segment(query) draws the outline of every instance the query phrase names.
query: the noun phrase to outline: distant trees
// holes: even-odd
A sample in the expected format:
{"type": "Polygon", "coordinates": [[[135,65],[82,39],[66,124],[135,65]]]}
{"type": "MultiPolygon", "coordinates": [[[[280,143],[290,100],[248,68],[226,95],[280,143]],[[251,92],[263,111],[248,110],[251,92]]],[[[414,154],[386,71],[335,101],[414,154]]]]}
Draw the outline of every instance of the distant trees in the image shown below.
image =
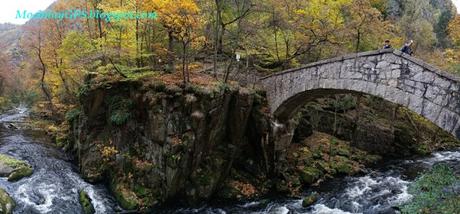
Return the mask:
{"type": "Polygon", "coordinates": [[[405,40],[414,39],[417,46],[417,56],[433,59],[443,54],[451,56],[457,49],[460,42],[460,22],[458,17],[454,17],[453,7],[450,1],[410,0],[397,1],[391,0],[314,0],[307,1],[251,0],[67,0],[56,2],[53,6],[55,10],[64,10],[68,8],[87,10],[100,10],[104,12],[132,12],[136,14],[155,11],[158,15],[157,19],[134,19],[108,20],[100,18],[90,18],[75,20],[44,20],[30,22],[28,33],[23,41],[24,47],[28,47],[30,58],[24,67],[32,72],[38,69],[41,82],[31,78],[28,84],[40,85],[41,91],[50,102],[71,103],[76,100],[77,92],[82,83],[84,72],[97,72],[108,76],[131,77],[146,73],[156,72],[160,74],[176,75],[182,79],[184,84],[190,84],[191,63],[196,63],[198,58],[205,64],[212,62],[212,69],[216,78],[225,81],[231,78],[232,71],[239,70],[239,64],[235,66],[235,54],[239,54],[246,65],[246,70],[269,72],[286,69],[297,65],[351,52],[363,51],[380,48],[382,41],[390,38],[395,46],[401,46],[405,40]],[[431,54],[434,46],[439,48],[435,55],[431,54]]]}

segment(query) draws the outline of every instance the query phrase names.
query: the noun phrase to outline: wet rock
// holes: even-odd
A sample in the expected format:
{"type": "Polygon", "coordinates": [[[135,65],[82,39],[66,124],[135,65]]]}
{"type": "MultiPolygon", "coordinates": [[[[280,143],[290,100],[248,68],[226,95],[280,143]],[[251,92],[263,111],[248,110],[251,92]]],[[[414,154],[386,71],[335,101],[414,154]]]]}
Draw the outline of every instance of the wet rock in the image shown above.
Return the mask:
{"type": "Polygon", "coordinates": [[[18,127],[11,123],[9,123],[7,127],[10,129],[16,129],[14,130],[20,129],[18,127]]]}
{"type": "Polygon", "coordinates": [[[6,191],[0,188],[0,213],[6,214],[10,214],[14,212],[13,211],[16,205],[14,201],[9,195],[6,191]]]}
{"type": "Polygon", "coordinates": [[[302,206],[305,207],[305,208],[310,206],[314,204],[318,199],[318,194],[316,193],[311,193],[309,196],[305,197],[302,201],[302,206]]]}
{"type": "Polygon", "coordinates": [[[20,180],[21,178],[30,176],[33,172],[33,170],[31,166],[26,162],[21,160],[18,160],[10,156],[6,155],[0,154],[0,176],[4,177],[8,177],[8,181],[14,182],[20,180]]]}
{"type": "Polygon", "coordinates": [[[32,175],[33,171],[33,170],[30,166],[26,166],[24,167],[20,167],[14,170],[8,177],[8,181],[15,182],[13,181],[17,181],[25,177],[32,175]]]}
{"type": "Polygon", "coordinates": [[[120,205],[123,209],[130,210],[136,210],[139,208],[140,202],[138,198],[135,193],[130,190],[125,184],[119,183],[115,183],[117,184],[113,184],[112,190],[114,194],[115,197],[120,204],[120,205]]]}
{"type": "Polygon", "coordinates": [[[0,162],[0,176],[3,177],[8,177],[14,170],[13,168],[9,166],[2,162],[0,162]]]}
{"type": "Polygon", "coordinates": [[[79,201],[82,207],[82,210],[84,214],[91,214],[95,213],[95,210],[93,205],[92,202],[91,198],[89,196],[86,191],[82,190],[79,193],[79,201]]]}

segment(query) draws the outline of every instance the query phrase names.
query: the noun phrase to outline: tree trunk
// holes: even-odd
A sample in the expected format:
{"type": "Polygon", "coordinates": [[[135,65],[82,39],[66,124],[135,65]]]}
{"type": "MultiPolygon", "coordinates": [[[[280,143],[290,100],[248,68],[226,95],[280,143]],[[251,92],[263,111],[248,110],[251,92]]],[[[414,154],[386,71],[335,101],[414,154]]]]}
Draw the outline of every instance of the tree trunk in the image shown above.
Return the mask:
{"type": "Polygon", "coordinates": [[[168,68],[165,70],[169,73],[171,73],[175,72],[175,68],[174,49],[174,38],[172,32],[168,32],[168,68]]]}
{"type": "Polygon", "coordinates": [[[52,98],[51,94],[47,88],[46,85],[45,81],[46,71],[46,66],[43,60],[42,56],[41,41],[42,43],[41,36],[41,32],[39,32],[38,37],[38,46],[37,51],[38,56],[41,66],[42,73],[40,81],[40,85],[42,90],[46,97],[47,101],[48,101],[51,108],[53,107],[52,98]]]}
{"type": "Polygon", "coordinates": [[[186,64],[187,57],[186,55],[187,43],[183,42],[183,48],[182,52],[183,50],[182,57],[182,67],[183,81],[184,85],[187,85],[189,81],[189,77],[186,64]]]}
{"type": "Polygon", "coordinates": [[[219,51],[218,45],[219,37],[219,30],[221,14],[220,5],[220,0],[215,0],[216,8],[216,19],[214,37],[214,48],[213,63],[213,67],[214,77],[217,78],[217,58],[219,51]]]}

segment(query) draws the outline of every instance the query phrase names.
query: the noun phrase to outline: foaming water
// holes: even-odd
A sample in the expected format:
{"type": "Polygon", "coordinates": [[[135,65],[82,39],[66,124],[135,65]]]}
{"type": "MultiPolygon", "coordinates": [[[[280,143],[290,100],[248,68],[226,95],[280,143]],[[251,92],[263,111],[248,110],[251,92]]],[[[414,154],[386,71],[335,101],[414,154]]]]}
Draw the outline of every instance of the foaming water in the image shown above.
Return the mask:
{"type": "MultiPolygon", "coordinates": [[[[5,177],[0,179],[0,186],[5,189],[16,202],[15,213],[82,213],[82,209],[79,201],[79,191],[84,190],[87,192],[97,213],[114,213],[120,210],[114,199],[109,193],[105,187],[101,185],[93,185],[86,182],[81,178],[72,164],[68,162],[69,158],[62,152],[52,146],[39,142],[23,133],[19,130],[12,130],[0,127],[2,135],[0,138],[0,153],[9,155],[25,161],[32,165],[34,172],[30,177],[24,178],[16,182],[8,182],[5,177]]],[[[27,116],[27,109],[22,106],[0,116],[0,121],[6,128],[8,123],[20,122],[23,118],[27,116]]]]}
{"type": "Polygon", "coordinates": [[[241,204],[231,204],[220,206],[207,206],[196,209],[179,209],[161,210],[160,213],[200,213],[215,214],[220,213],[283,214],[355,214],[360,213],[364,214],[385,213],[392,214],[399,213],[397,207],[410,201],[412,198],[407,189],[415,177],[413,173],[414,170],[420,173],[430,168],[435,164],[439,163],[443,163],[448,165],[460,172],[460,150],[456,151],[448,151],[435,153],[430,157],[419,159],[394,162],[390,166],[382,167],[381,169],[369,171],[366,175],[355,177],[347,177],[326,182],[318,188],[306,190],[305,194],[309,194],[314,191],[319,192],[319,200],[311,206],[306,208],[302,207],[302,200],[296,199],[266,199],[259,201],[248,202],[241,204]]]}

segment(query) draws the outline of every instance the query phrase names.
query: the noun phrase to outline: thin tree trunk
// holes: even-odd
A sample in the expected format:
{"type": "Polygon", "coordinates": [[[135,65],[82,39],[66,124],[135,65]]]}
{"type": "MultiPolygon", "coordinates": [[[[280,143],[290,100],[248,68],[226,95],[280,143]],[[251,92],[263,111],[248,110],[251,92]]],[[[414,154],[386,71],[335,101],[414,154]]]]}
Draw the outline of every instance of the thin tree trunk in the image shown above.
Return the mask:
{"type": "Polygon", "coordinates": [[[40,61],[42,73],[40,81],[40,85],[42,90],[45,95],[48,102],[52,109],[53,106],[51,93],[49,91],[46,87],[45,81],[46,71],[46,66],[42,57],[41,42],[42,42],[41,33],[40,31],[38,34],[38,49],[37,47],[39,61],[40,61]]]}
{"type": "Polygon", "coordinates": [[[174,38],[172,32],[168,32],[168,67],[167,72],[173,73],[174,71],[175,73],[174,52],[174,38]]]}
{"type": "Polygon", "coordinates": [[[188,75],[186,73],[186,43],[183,43],[183,47],[182,60],[182,67],[183,81],[184,85],[187,85],[188,81],[188,75]]]}
{"type": "Polygon", "coordinates": [[[220,12],[221,14],[220,5],[220,0],[215,0],[216,6],[216,19],[214,37],[214,48],[213,63],[213,67],[214,77],[217,78],[217,57],[219,52],[218,45],[219,35],[220,17],[221,17],[220,12]]]}

